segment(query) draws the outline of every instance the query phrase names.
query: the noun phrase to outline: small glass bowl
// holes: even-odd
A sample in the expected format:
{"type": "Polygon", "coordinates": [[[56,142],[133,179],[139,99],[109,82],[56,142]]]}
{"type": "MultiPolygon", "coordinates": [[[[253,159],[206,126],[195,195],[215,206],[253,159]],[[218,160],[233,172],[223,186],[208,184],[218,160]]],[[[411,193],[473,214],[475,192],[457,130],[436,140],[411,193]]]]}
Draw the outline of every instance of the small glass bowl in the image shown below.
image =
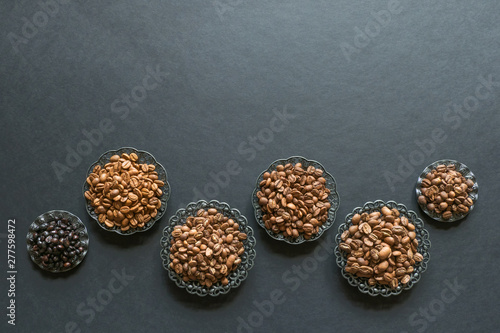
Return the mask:
{"type": "Polygon", "coordinates": [[[430,255],[429,251],[431,244],[428,231],[424,228],[424,224],[414,211],[408,210],[406,206],[392,201],[385,202],[381,200],[373,202],[367,202],[361,207],[355,208],[352,213],[347,215],[344,223],[339,226],[335,240],[337,244],[334,251],[336,255],[336,263],[341,269],[341,273],[351,286],[357,287],[361,292],[372,296],[376,296],[380,295],[386,297],[399,294],[404,290],[410,290],[420,279],[422,274],[427,268],[428,263],[430,259],[430,255]],[[396,289],[392,289],[387,286],[381,285],[369,286],[367,278],[361,278],[344,271],[347,264],[347,254],[339,250],[339,244],[342,242],[341,237],[342,233],[347,230],[352,226],[352,217],[356,214],[361,214],[365,212],[370,213],[381,210],[384,205],[391,209],[394,208],[398,209],[401,215],[407,217],[410,223],[415,225],[416,238],[419,244],[417,249],[419,253],[423,255],[423,261],[414,265],[414,272],[410,274],[412,280],[404,286],[400,284],[396,289]]]}
{"type": "Polygon", "coordinates": [[[247,278],[249,270],[253,267],[256,254],[255,247],[256,241],[254,237],[252,228],[248,225],[248,221],[237,209],[233,209],[226,203],[213,200],[209,202],[202,200],[197,202],[193,202],[187,205],[186,209],[179,209],[174,216],[171,217],[168,225],[164,228],[162,237],[160,243],[162,248],[160,254],[163,266],[168,273],[170,279],[175,282],[178,287],[186,289],[188,293],[200,296],[207,296],[205,295],[216,296],[228,293],[232,288],[236,288],[247,278]],[[245,251],[240,257],[242,260],[237,269],[227,276],[230,283],[224,286],[220,281],[208,288],[195,281],[185,282],[170,266],[171,261],[170,256],[170,250],[172,237],[171,234],[176,225],[182,225],[186,222],[186,218],[190,216],[196,216],[196,212],[200,209],[208,210],[210,208],[214,208],[225,216],[231,218],[238,224],[241,231],[247,234],[247,239],[243,240],[245,251]]]}
{"type": "Polygon", "coordinates": [[[88,213],[97,223],[103,230],[115,232],[121,235],[131,235],[137,232],[143,232],[149,229],[164,215],[171,192],[170,186],[167,180],[168,179],[166,170],[149,152],[141,151],[131,147],[123,147],[123,148],[108,151],[101,155],[97,161],[90,166],[87,172],[86,177],[92,173],[95,166],[99,165],[102,167],[109,162],[109,159],[114,155],[121,155],[123,153],[129,154],[134,153],[138,155],[138,159],[137,163],[143,164],[144,163],[155,165],[155,170],[158,174],[158,179],[164,182],[164,186],[160,188],[163,193],[159,199],[161,202],[161,206],[156,216],[146,223],[143,228],[130,228],[126,231],[122,231],[119,227],[115,226],[113,228],[109,228],[98,220],[98,215],[95,213],[94,208],[84,194],[90,187],[86,180],[83,185],[83,193],[86,204],[86,209],[88,213]]]}
{"type": "Polygon", "coordinates": [[[476,180],[475,176],[469,168],[464,164],[454,160],[445,159],[434,162],[425,168],[422,172],[418,178],[416,186],[416,194],[417,202],[422,210],[430,217],[436,221],[445,222],[454,222],[462,219],[469,214],[472,210],[478,198],[478,184],[476,180]],[[468,197],[472,199],[473,203],[469,208],[469,211],[466,213],[454,213],[452,217],[446,220],[442,218],[442,214],[438,214],[433,211],[429,210],[426,205],[421,205],[418,201],[418,197],[422,194],[421,190],[422,186],[422,180],[425,179],[426,175],[433,170],[439,165],[443,164],[447,166],[450,165],[454,165],[456,171],[460,172],[465,178],[473,181],[474,185],[471,192],[468,193],[468,197]]]}
{"type": "Polygon", "coordinates": [[[265,170],[259,175],[251,198],[257,223],[264,229],[271,238],[291,244],[295,245],[316,240],[328,229],[333,225],[340,202],[336,182],[332,175],[318,162],[313,160],[309,160],[300,156],[293,156],[286,159],[280,159],[275,161],[265,170]],[[277,234],[266,228],[265,224],[262,217],[263,213],[256,193],[261,190],[259,185],[263,178],[264,173],[275,171],[278,165],[285,165],[289,163],[294,164],[301,163],[304,168],[311,166],[323,170],[323,176],[326,180],[325,186],[330,190],[330,195],[328,196],[328,200],[331,205],[330,209],[328,211],[328,219],[319,229],[318,233],[313,235],[310,239],[306,240],[301,233],[298,238],[286,237],[281,233],[277,234]]]}
{"type": "Polygon", "coordinates": [[[28,252],[32,261],[42,269],[54,273],[59,273],[68,271],[79,265],[85,257],[88,251],[89,239],[87,229],[81,220],[75,215],[67,211],[61,210],[51,210],[37,217],[34,222],[30,226],[26,239],[28,252]],[[43,265],[40,256],[36,254],[32,247],[35,245],[34,235],[36,231],[35,229],[45,222],[50,223],[48,222],[64,218],[67,219],[69,225],[76,226],[76,228],[73,232],[79,235],[79,240],[84,250],[82,253],[69,262],[73,263],[70,267],[52,268],[43,265]]]}

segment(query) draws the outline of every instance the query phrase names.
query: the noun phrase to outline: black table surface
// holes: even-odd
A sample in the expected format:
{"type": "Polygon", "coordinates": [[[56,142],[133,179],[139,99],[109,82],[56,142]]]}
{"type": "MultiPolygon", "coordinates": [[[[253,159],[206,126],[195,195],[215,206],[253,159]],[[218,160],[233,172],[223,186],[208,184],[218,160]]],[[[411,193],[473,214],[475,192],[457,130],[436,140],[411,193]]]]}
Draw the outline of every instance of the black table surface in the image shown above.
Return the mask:
{"type": "Polygon", "coordinates": [[[301,332],[305,331],[394,332],[493,332],[498,330],[500,227],[494,208],[498,207],[500,119],[500,2],[496,1],[256,1],[230,0],[204,1],[124,1],[109,3],[63,0],[0,2],[0,103],[2,180],[0,207],[3,227],[0,231],[1,265],[2,332],[157,332],[301,332]],[[420,215],[432,241],[428,269],[412,289],[392,298],[369,297],[347,283],[335,262],[331,244],[339,225],[354,208],[376,199],[399,201],[420,215]],[[218,199],[242,211],[255,231],[257,259],[243,285],[218,298],[192,296],[169,280],[160,260],[160,237],[171,215],[190,202],[201,199],[218,199]],[[128,146],[151,152],[167,170],[172,193],[165,216],[149,231],[126,238],[103,230],[86,214],[81,188],[88,168],[104,151],[128,146]],[[341,202],[334,225],[319,240],[294,247],[272,239],[256,223],[250,198],[257,176],[276,159],[297,155],[319,161],[336,179],[341,202]],[[47,274],[32,263],[26,252],[25,239],[29,224],[39,215],[53,209],[68,210],[81,218],[89,230],[90,250],[81,265],[67,274],[47,274]],[[442,223],[431,220],[418,208],[414,189],[417,178],[426,165],[445,157],[465,163],[477,176],[480,197],[472,213],[459,223],[442,223]],[[7,252],[9,219],[16,219],[16,266],[15,297],[8,296],[7,252]],[[7,323],[11,298],[15,300],[15,326],[7,323]],[[234,169],[228,181],[220,173],[229,168],[234,169]]]}

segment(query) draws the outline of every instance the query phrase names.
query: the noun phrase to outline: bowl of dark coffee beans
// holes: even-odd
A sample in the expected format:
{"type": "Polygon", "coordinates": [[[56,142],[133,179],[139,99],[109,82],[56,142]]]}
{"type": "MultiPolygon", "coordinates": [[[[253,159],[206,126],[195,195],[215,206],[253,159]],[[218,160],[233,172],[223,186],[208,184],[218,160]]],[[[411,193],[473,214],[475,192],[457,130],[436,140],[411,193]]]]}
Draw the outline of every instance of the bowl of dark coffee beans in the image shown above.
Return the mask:
{"type": "Polygon", "coordinates": [[[30,225],[27,237],[27,249],[32,261],[38,266],[44,270],[55,273],[68,271],[80,264],[86,255],[88,250],[89,239],[87,229],[80,219],[72,213],[61,210],[52,210],[37,217],[34,222],[30,225]]]}

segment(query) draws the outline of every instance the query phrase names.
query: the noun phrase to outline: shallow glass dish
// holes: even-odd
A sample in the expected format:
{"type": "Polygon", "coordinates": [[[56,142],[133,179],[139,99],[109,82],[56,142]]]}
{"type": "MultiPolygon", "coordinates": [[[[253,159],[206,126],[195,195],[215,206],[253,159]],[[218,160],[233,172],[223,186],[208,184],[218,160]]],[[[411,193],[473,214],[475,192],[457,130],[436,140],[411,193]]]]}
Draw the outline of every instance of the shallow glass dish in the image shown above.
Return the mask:
{"type": "Polygon", "coordinates": [[[333,225],[340,202],[336,182],[332,175],[318,162],[313,160],[309,160],[300,156],[295,156],[285,159],[280,159],[275,161],[265,170],[258,176],[256,183],[251,199],[257,223],[265,230],[270,237],[280,241],[295,245],[316,240],[328,229],[333,225]],[[330,195],[328,196],[328,200],[331,206],[328,212],[328,216],[327,220],[319,229],[318,233],[314,235],[308,240],[305,239],[301,233],[298,238],[286,237],[281,233],[277,234],[266,228],[265,224],[262,218],[263,214],[257,194],[260,190],[259,184],[263,179],[264,172],[272,172],[279,165],[285,165],[289,163],[293,164],[302,163],[303,167],[313,166],[324,171],[322,176],[327,180],[325,185],[330,191],[330,195]]]}
{"type": "Polygon", "coordinates": [[[95,213],[94,208],[84,194],[90,187],[90,186],[85,179],[83,186],[83,194],[86,204],[86,209],[88,213],[103,230],[115,232],[121,235],[130,235],[139,232],[143,232],[149,229],[164,215],[171,192],[170,186],[167,180],[168,178],[165,168],[159,163],[156,160],[149,152],[143,151],[130,147],[123,147],[123,148],[108,151],[101,155],[98,160],[91,165],[87,171],[86,178],[90,175],[96,165],[100,165],[102,167],[109,162],[109,159],[114,155],[121,155],[123,153],[129,154],[134,153],[138,155],[138,159],[137,163],[143,164],[144,163],[155,165],[155,170],[158,174],[158,179],[164,182],[164,186],[160,188],[163,192],[159,200],[161,201],[161,205],[156,216],[146,223],[143,228],[130,228],[126,231],[122,231],[119,227],[115,226],[113,228],[109,228],[98,220],[98,214],[95,213]]]}
{"type": "Polygon", "coordinates": [[[478,184],[476,180],[475,176],[469,168],[464,164],[454,160],[445,159],[434,162],[425,168],[420,175],[417,180],[416,189],[416,194],[417,202],[422,210],[430,217],[436,221],[445,222],[454,222],[462,219],[469,214],[472,210],[478,198],[478,184]],[[447,166],[450,165],[454,165],[456,170],[462,174],[466,179],[470,179],[474,182],[474,186],[472,187],[472,191],[468,193],[468,197],[472,199],[473,203],[469,208],[469,211],[466,213],[454,213],[452,217],[446,220],[442,218],[442,214],[438,214],[433,211],[428,210],[426,205],[421,205],[418,201],[418,197],[422,194],[421,190],[422,184],[422,180],[425,179],[426,175],[433,170],[439,165],[443,164],[447,166]]]}
{"type": "Polygon", "coordinates": [[[81,220],[75,215],[69,212],[62,210],[52,210],[38,216],[30,226],[26,238],[28,254],[33,262],[42,269],[50,272],[57,273],[69,271],[79,265],[85,257],[88,251],[89,239],[87,229],[81,220]],[[39,255],[37,255],[33,249],[35,242],[34,237],[37,227],[46,222],[48,223],[54,220],[62,219],[66,218],[69,224],[77,228],[72,231],[79,235],[80,246],[84,248],[84,251],[70,261],[72,265],[70,267],[52,268],[43,265],[42,261],[39,255]]]}
{"type": "Polygon", "coordinates": [[[414,211],[408,210],[406,206],[392,201],[385,202],[381,200],[365,203],[362,207],[355,208],[352,213],[347,215],[344,223],[340,225],[335,239],[336,243],[335,252],[337,265],[341,268],[341,273],[351,286],[357,287],[361,292],[372,296],[376,296],[380,295],[386,297],[399,294],[404,290],[410,290],[420,279],[422,274],[427,268],[428,263],[430,259],[430,255],[429,251],[431,244],[428,231],[424,227],[424,223],[414,211]],[[419,243],[417,250],[423,257],[422,262],[414,264],[414,272],[410,274],[410,282],[405,285],[399,285],[396,289],[392,289],[387,286],[381,285],[369,286],[367,278],[360,278],[345,271],[347,260],[347,254],[339,250],[339,244],[342,242],[341,237],[342,233],[347,230],[352,226],[352,217],[356,214],[361,214],[365,212],[370,213],[381,210],[384,205],[391,209],[395,208],[399,210],[401,215],[406,216],[411,224],[415,225],[416,238],[419,243]]]}
{"type": "Polygon", "coordinates": [[[193,202],[187,205],[186,209],[179,209],[174,216],[171,217],[168,225],[164,228],[162,237],[160,243],[162,248],[160,254],[163,266],[168,273],[170,279],[175,282],[178,287],[185,288],[188,293],[200,296],[207,296],[205,295],[216,296],[228,293],[232,288],[236,288],[247,278],[249,270],[253,267],[256,254],[255,247],[256,241],[254,237],[252,228],[248,224],[247,219],[236,209],[232,208],[226,203],[213,200],[209,202],[202,200],[197,202],[193,202]],[[247,234],[247,239],[242,240],[245,250],[240,257],[242,261],[238,266],[237,269],[227,276],[230,283],[224,286],[221,282],[217,282],[209,288],[195,281],[185,282],[170,266],[171,261],[170,256],[170,250],[172,237],[171,234],[176,225],[182,225],[186,222],[186,218],[190,216],[196,216],[196,212],[200,209],[214,208],[225,216],[233,219],[239,226],[239,230],[247,234]]]}

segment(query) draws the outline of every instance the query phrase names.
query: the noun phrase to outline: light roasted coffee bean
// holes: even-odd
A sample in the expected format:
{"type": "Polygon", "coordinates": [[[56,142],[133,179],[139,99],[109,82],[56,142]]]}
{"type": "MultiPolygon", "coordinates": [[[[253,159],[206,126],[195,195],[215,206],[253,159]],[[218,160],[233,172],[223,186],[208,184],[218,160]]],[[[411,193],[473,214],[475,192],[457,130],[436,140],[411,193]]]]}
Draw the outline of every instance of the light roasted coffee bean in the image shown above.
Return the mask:
{"type": "Polygon", "coordinates": [[[124,153],[120,155],[113,155],[104,166],[96,165],[86,181],[89,185],[89,190],[85,191],[84,196],[94,208],[94,212],[98,215],[98,221],[108,228],[120,228],[123,232],[132,228],[142,228],[153,218],[157,215],[161,205],[161,191],[160,187],[164,186],[164,182],[158,180],[158,175],[155,169],[154,165],[142,164],[137,163],[139,157],[134,153],[128,154],[124,153]]]}

